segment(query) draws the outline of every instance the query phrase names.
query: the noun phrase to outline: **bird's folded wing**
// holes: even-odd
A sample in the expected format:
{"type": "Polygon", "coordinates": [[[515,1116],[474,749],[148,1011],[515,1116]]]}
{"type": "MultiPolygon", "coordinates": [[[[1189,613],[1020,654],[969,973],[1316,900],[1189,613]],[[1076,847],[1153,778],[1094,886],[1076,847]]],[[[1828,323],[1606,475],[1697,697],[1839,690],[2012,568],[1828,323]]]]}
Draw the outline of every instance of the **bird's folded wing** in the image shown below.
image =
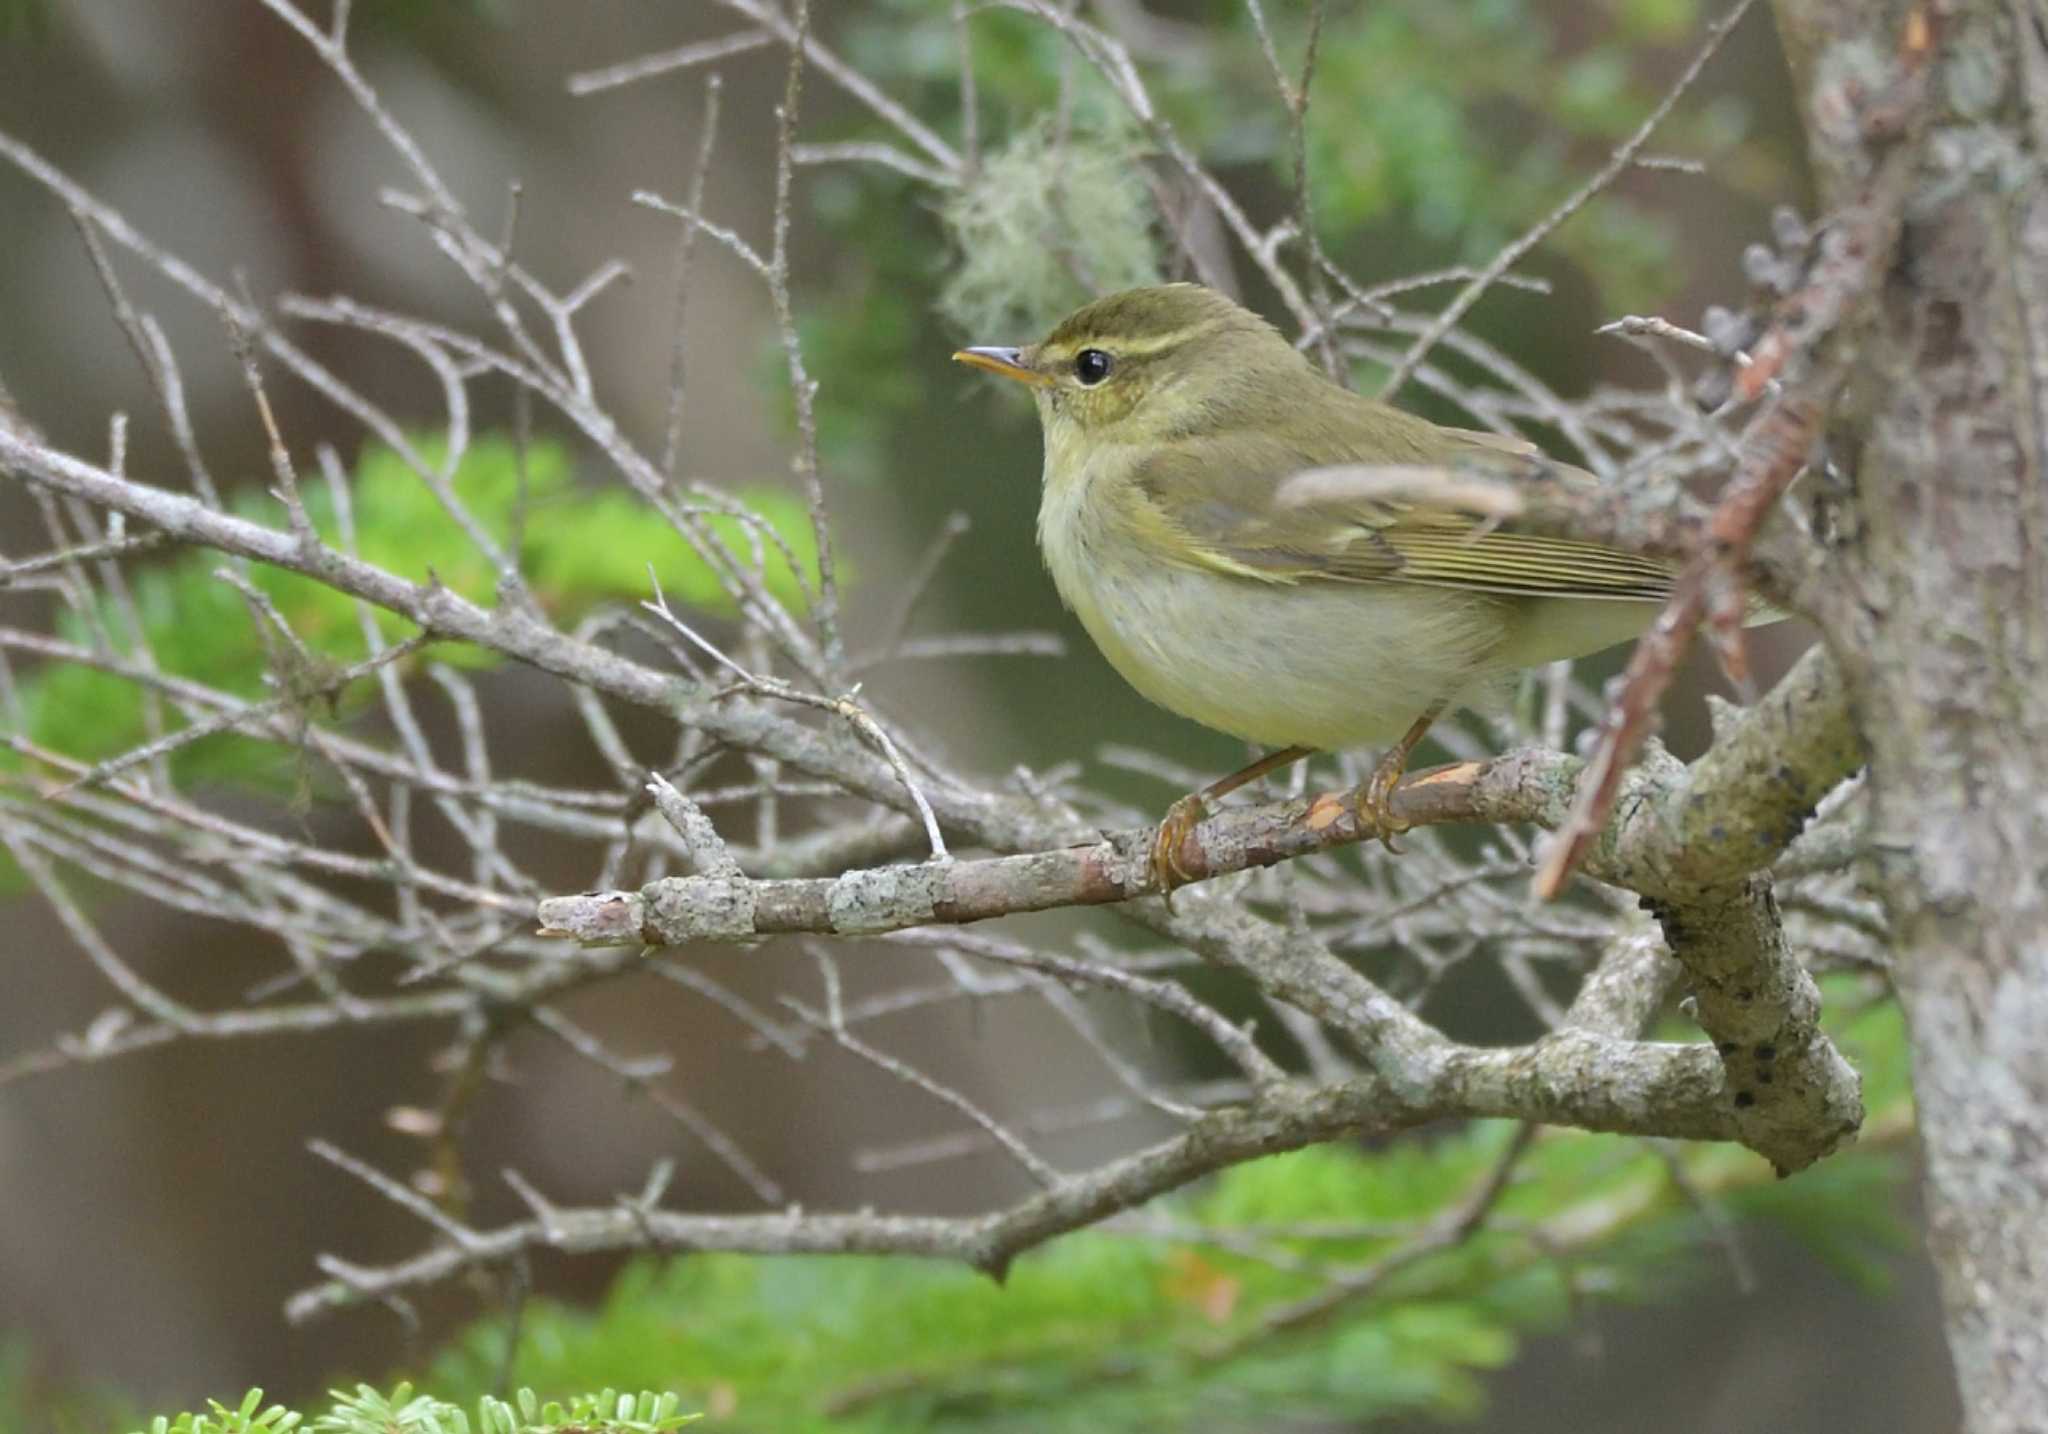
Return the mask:
{"type": "Polygon", "coordinates": [[[1441,450],[1387,453],[1341,441],[1313,444],[1240,431],[1184,441],[1149,458],[1137,469],[1132,494],[1139,523],[1162,525],[1181,540],[1164,546],[1207,570],[1269,582],[1401,582],[1507,595],[1658,601],[1669,595],[1673,573],[1671,564],[1593,543],[1527,533],[1451,504],[1435,506],[1408,487],[1401,499],[1356,497],[1298,504],[1279,501],[1278,489],[1289,477],[1308,469],[1348,463],[1466,466],[1476,463],[1493,476],[1510,460],[1535,458],[1535,450],[1510,439],[1431,428],[1441,450]]]}

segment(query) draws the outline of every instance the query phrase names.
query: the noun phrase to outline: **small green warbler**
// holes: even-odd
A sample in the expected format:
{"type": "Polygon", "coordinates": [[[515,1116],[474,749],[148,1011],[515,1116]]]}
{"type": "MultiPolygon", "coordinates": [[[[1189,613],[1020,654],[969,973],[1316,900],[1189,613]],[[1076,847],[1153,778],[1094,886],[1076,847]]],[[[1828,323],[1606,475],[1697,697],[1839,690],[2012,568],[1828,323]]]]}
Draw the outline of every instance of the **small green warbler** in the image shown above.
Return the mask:
{"type": "Polygon", "coordinates": [[[1483,697],[1490,684],[1518,669],[1593,652],[1639,634],[1658,613],[1673,576],[1668,564],[1590,543],[1517,532],[1465,511],[1355,495],[1321,499],[1286,481],[1304,471],[1340,465],[1533,466],[1534,445],[1495,434],[1446,428],[1348,391],[1326,378],[1268,322],[1202,285],[1176,284],[1117,293],[1077,310],[1031,347],[968,347],[952,357],[1032,387],[1046,448],[1037,537],[1058,592],[1117,671],[1152,702],[1219,731],[1278,750],[1173,805],[1152,848],[1153,877],[1167,894],[1187,878],[1176,854],[1211,800],[1314,751],[1393,743],[1356,797],[1361,819],[1389,843],[1400,829],[1388,801],[1409,757],[1439,714],[1483,697]]]}

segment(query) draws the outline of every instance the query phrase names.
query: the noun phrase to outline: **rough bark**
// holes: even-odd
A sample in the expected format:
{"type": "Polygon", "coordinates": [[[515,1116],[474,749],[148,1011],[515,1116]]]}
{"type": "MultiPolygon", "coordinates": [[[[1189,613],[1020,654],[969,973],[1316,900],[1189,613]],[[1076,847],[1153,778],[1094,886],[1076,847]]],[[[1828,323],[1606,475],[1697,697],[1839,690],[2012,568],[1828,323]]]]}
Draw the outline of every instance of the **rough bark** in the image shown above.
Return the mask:
{"type": "Polygon", "coordinates": [[[1942,5],[1886,0],[1779,0],[1777,12],[1803,98],[1823,205],[1849,191],[1873,163],[1857,127],[1841,117],[1877,88],[1913,26],[1933,26],[1939,49],[1897,261],[1854,333],[1853,375],[1833,416],[1831,450],[1849,480],[1823,620],[1869,754],[1872,853],[1896,935],[1895,974],[1913,1045],[1931,1253],[1940,1274],[1968,1429],[1983,1434],[2048,1429],[2048,487],[2048,30],[2039,0],[1958,0],[1942,5]]]}

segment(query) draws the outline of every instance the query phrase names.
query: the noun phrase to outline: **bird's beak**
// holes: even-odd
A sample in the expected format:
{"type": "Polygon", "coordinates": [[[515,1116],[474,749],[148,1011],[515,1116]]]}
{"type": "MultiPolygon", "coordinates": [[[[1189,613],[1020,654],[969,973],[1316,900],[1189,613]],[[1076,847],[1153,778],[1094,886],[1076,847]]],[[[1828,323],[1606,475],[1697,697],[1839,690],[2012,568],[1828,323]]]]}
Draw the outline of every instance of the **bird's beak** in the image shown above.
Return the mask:
{"type": "Polygon", "coordinates": [[[954,361],[980,368],[1003,377],[1036,386],[1050,386],[1051,380],[1023,362],[1022,350],[1012,347],[972,347],[956,351],[952,356],[954,361]]]}

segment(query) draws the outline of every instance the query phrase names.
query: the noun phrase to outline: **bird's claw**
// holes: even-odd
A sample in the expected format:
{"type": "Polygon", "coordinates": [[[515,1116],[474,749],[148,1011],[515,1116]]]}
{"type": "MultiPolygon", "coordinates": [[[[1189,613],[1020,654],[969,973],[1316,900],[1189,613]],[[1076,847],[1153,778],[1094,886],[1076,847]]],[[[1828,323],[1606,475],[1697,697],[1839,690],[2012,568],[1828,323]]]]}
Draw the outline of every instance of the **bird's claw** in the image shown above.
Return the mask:
{"type": "Polygon", "coordinates": [[[1206,804],[1200,794],[1190,794],[1175,802],[1162,817],[1156,831],[1150,856],[1150,872],[1155,886],[1171,910],[1173,892],[1192,878],[1180,864],[1178,854],[1183,841],[1208,815],[1206,804]]]}
{"type": "Polygon", "coordinates": [[[1401,854],[1403,850],[1394,838],[1410,829],[1410,824],[1394,816],[1391,804],[1392,792],[1404,774],[1406,754],[1397,749],[1382,757],[1371,775],[1356,791],[1355,806],[1362,828],[1379,839],[1389,853],[1401,854]]]}

